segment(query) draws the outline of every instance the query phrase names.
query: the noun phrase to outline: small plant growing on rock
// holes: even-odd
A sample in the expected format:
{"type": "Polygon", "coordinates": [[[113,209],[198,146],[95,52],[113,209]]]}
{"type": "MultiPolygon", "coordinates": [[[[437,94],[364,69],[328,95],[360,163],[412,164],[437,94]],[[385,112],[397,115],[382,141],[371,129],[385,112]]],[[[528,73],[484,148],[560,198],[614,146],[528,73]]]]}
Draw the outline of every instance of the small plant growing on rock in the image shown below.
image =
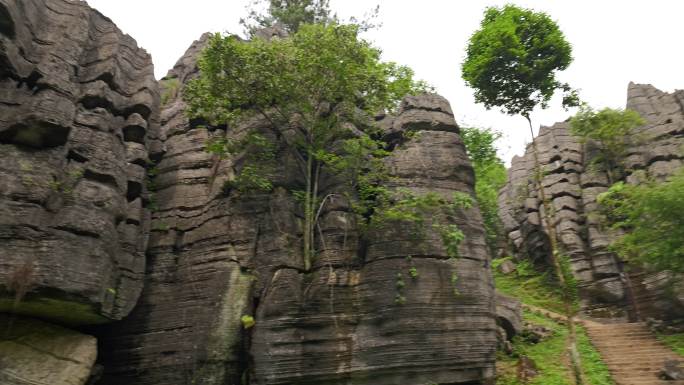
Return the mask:
{"type": "Polygon", "coordinates": [[[415,279],[419,277],[419,273],[416,267],[410,267],[408,271],[409,276],[413,279],[415,279]]]}
{"type": "Polygon", "coordinates": [[[456,272],[452,272],[450,280],[453,288],[453,292],[455,296],[460,296],[460,292],[457,287],[458,279],[458,275],[456,272]]]}
{"type": "Polygon", "coordinates": [[[594,111],[591,107],[583,106],[577,114],[570,120],[571,132],[580,139],[583,144],[592,141],[598,143],[601,151],[591,162],[589,166],[601,164],[605,170],[611,185],[616,181],[616,174],[620,175],[623,167],[622,163],[626,153],[628,144],[633,141],[634,129],[647,123],[636,111],[605,108],[599,111],[594,111]]]}
{"type": "Polygon", "coordinates": [[[243,315],[241,318],[241,322],[244,329],[248,330],[255,326],[256,322],[253,316],[249,315],[243,315]]]}

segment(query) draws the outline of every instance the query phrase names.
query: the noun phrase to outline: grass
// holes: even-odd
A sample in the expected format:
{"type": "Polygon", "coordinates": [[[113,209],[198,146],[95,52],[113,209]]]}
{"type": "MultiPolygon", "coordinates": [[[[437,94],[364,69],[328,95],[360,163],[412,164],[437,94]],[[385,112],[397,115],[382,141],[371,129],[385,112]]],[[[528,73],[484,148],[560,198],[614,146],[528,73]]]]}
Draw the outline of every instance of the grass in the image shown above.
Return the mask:
{"type": "Polygon", "coordinates": [[[679,355],[684,357],[684,333],[678,333],[669,335],[663,334],[659,334],[658,339],[664,343],[672,349],[679,355]]]}
{"type": "Polygon", "coordinates": [[[497,268],[502,262],[510,258],[496,259],[491,266],[493,266],[496,289],[501,293],[517,298],[523,303],[547,309],[558,313],[563,314],[565,310],[564,305],[557,288],[553,287],[548,273],[542,273],[535,271],[531,264],[525,261],[518,263],[516,271],[508,275],[501,274],[497,268]]]}
{"type": "MultiPolygon", "coordinates": [[[[522,315],[526,321],[546,327],[553,332],[552,336],[536,344],[532,344],[519,336],[514,339],[514,354],[510,356],[500,353],[497,360],[497,385],[520,385],[517,376],[517,357],[525,355],[535,361],[540,373],[528,383],[534,385],[574,385],[566,346],[568,330],[565,324],[560,324],[540,314],[525,310],[522,315]]],[[[527,304],[548,309],[559,313],[563,312],[563,304],[558,291],[549,285],[548,276],[536,272],[523,262],[517,266],[518,272],[504,275],[495,270],[495,279],[497,290],[503,293],[517,298],[527,304]]],[[[587,385],[609,385],[613,384],[606,366],[603,362],[598,351],[592,345],[583,327],[577,327],[577,338],[578,348],[587,385]]],[[[495,268],[500,262],[494,264],[495,268]]]]}

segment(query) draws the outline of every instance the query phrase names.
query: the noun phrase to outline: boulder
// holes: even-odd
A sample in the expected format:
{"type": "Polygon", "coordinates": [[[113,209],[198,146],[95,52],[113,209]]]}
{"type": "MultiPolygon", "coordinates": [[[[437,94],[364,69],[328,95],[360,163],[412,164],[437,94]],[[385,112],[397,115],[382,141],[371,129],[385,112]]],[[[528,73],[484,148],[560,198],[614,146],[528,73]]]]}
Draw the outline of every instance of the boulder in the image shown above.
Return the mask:
{"type": "Polygon", "coordinates": [[[4,385],[84,385],[90,376],[97,356],[97,342],[94,337],[36,320],[14,316],[0,315],[0,382],[4,385]]]}
{"type": "Polygon", "coordinates": [[[659,377],[660,378],[667,381],[673,381],[684,380],[684,368],[681,366],[682,362],[675,360],[670,360],[665,362],[663,367],[660,372],[659,377]]]}
{"type": "Polygon", "coordinates": [[[515,335],[521,334],[523,328],[522,306],[519,300],[496,292],[496,304],[497,324],[506,331],[507,340],[511,340],[515,335]]]}
{"type": "Polygon", "coordinates": [[[517,268],[515,263],[509,259],[508,259],[499,264],[499,265],[497,269],[499,272],[505,275],[508,275],[516,271],[517,268]]]}

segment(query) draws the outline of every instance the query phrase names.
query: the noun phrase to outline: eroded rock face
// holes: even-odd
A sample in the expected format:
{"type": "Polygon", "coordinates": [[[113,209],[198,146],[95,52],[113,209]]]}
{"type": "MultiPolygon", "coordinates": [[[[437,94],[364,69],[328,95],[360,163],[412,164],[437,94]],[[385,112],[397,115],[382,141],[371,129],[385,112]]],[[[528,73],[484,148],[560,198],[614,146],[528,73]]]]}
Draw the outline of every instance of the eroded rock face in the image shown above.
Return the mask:
{"type": "Polygon", "coordinates": [[[496,312],[498,325],[505,330],[507,339],[511,340],[516,335],[520,334],[523,329],[523,323],[522,306],[519,300],[496,292],[496,312]]]}
{"type": "MultiPolygon", "coordinates": [[[[609,175],[599,168],[590,166],[590,162],[599,150],[594,144],[581,145],[569,132],[569,123],[558,123],[550,127],[542,127],[536,140],[539,151],[539,159],[544,171],[543,183],[556,215],[556,228],[561,246],[570,259],[573,272],[580,286],[584,310],[598,316],[619,316],[629,312],[634,313],[635,302],[641,317],[682,314],[683,307],[667,293],[661,275],[644,272],[623,274],[622,263],[607,248],[616,234],[602,223],[597,200],[598,195],[606,191],[612,183],[623,180],[629,183],[639,183],[649,176],[662,181],[682,166],[684,138],[684,92],[680,91],[670,94],[657,90],[652,86],[629,83],[627,108],[637,110],[648,123],[637,130],[631,139],[623,174],[609,175]]],[[[499,202],[502,218],[512,249],[519,256],[543,263],[550,250],[547,234],[542,227],[543,208],[533,181],[534,160],[532,147],[528,146],[525,156],[513,158],[506,185],[500,193],[499,202]]]]}
{"type": "MultiPolygon", "coordinates": [[[[290,155],[280,152],[273,193],[241,195],[223,185],[234,176],[233,159],[220,159],[204,151],[206,141],[216,136],[235,135],[244,127],[214,127],[187,118],[179,90],[197,72],[195,60],[208,35],[194,43],[162,82],[166,102],[162,110],[162,134],[166,152],[157,166],[155,200],[160,204],[153,216],[146,286],[138,306],[125,321],[106,331],[102,360],[106,371],[102,384],[119,384],[133,381],[137,384],[237,384],[244,379],[252,384],[438,384],[475,383],[492,378],[496,335],[492,281],[481,218],[477,207],[460,211],[451,220],[467,235],[460,247],[460,258],[449,258],[440,237],[427,220],[418,240],[414,228],[396,226],[362,234],[346,201],[338,199],[325,206],[320,221],[326,251],[319,253],[311,272],[304,272],[300,249],[301,214],[290,190],[299,184],[290,155]],[[257,324],[248,330],[239,319],[244,315],[253,315],[257,324]],[[399,275],[405,284],[400,288],[397,283],[399,275]],[[418,274],[411,278],[412,267],[418,274]]],[[[473,195],[473,174],[447,101],[436,95],[407,98],[397,116],[386,116],[380,124],[387,132],[388,140],[398,142],[387,162],[395,177],[393,186],[420,192],[432,191],[447,197],[458,191],[473,195]],[[400,140],[408,130],[417,132],[410,139],[400,140]]],[[[243,124],[265,129],[269,123],[256,118],[243,124]]],[[[341,187],[330,177],[322,188],[330,192],[341,187]]]]}
{"type": "Polygon", "coordinates": [[[98,323],[121,319],[134,307],[141,290],[144,271],[147,227],[145,171],[149,156],[161,148],[157,140],[159,98],[150,56],[108,19],[82,2],[59,0],[0,0],[0,181],[0,312],[14,312],[75,325],[98,323]]]}
{"type": "Polygon", "coordinates": [[[91,368],[95,362],[97,354],[97,343],[94,337],[36,320],[20,317],[0,315],[0,382],[4,385],[83,385],[91,374],[91,368]]]}

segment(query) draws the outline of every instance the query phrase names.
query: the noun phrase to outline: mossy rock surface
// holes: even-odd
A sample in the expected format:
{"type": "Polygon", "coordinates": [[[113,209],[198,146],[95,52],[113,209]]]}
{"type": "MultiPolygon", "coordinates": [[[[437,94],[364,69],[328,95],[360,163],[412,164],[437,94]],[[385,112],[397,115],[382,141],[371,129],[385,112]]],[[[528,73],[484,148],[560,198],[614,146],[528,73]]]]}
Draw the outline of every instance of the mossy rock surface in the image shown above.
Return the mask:
{"type": "Polygon", "coordinates": [[[6,293],[0,292],[0,313],[6,313],[38,318],[61,324],[74,326],[83,325],[96,325],[111,322],[112,320],[101,315],[98,310],[92,304],[88,304],[76,297],[51,293],[31,293],[26,296],[17,302],[13,296],[6,293]]]}

